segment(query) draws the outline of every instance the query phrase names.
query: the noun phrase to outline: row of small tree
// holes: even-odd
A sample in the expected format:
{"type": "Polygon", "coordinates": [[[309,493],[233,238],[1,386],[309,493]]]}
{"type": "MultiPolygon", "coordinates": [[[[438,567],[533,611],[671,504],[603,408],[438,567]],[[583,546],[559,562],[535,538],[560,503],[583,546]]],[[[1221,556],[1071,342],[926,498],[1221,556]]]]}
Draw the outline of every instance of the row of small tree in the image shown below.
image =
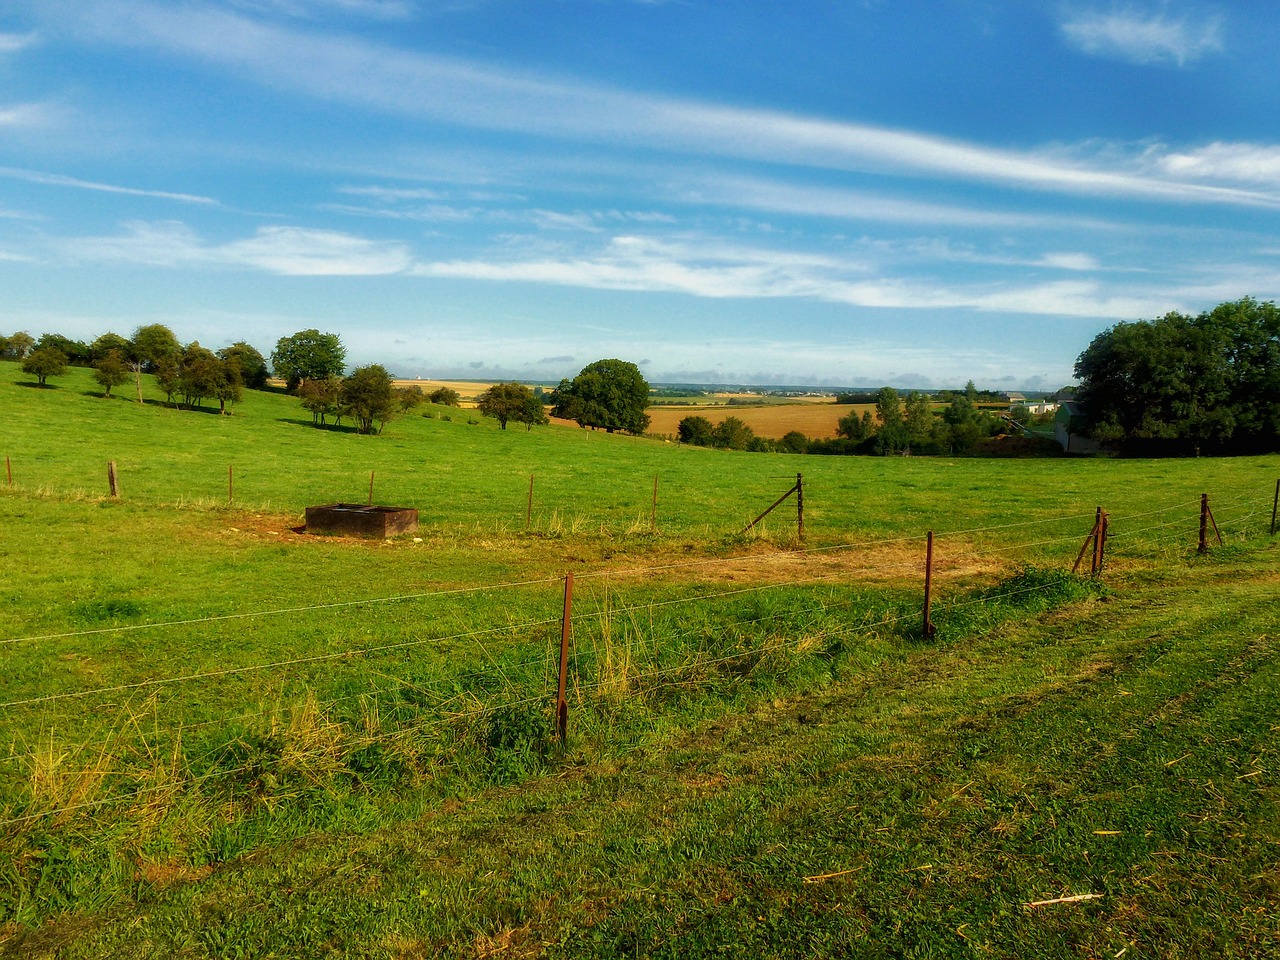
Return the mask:
{"type": "Polygon", "coordinates": [[[1006,428],[1003,420],[979,408],[977,391],[971,380],[963,393],[955,394],[943,410],[935,411],[933,401],[926,395],[912,390],[904,399],[895,388],[885,387],[874,393],[875,413],[851,411],[837,421],[837,438],[833,440],[813,440],[794,430],[776,441],[756,436],[747,424],[732,415],[714,425],[705,417],[695,415],[682,419],[678,426],[678,441],[693,445],[762,452],[837,454],[944,454],[965,452],[1006,428]]]}
{"type": "Polygon", "coordinates": [[[49,332],[36,339],[23,331],[0,338],[0,356],[21,361],[23,371],[36,377],[39,385],[46,386],[49,378],[60,376],[72,365],[93,367],[95,380],[103,387],[104,396],[110,397],[114,389],[134,379],[138,403],[142,402],[142,373],[152,373],[171,405],[178,396],[186,407],[198,407],[207,398],[217,399],[224,413],[228,404],[240,401],[244,386],[262,387],[267,382],[266,360],[249,344],[241,341],[215,353],[194,342],[183,347],[168,326],[155,324],[138,327],[130,339],[109,331],[89,344],[49,332]]]}

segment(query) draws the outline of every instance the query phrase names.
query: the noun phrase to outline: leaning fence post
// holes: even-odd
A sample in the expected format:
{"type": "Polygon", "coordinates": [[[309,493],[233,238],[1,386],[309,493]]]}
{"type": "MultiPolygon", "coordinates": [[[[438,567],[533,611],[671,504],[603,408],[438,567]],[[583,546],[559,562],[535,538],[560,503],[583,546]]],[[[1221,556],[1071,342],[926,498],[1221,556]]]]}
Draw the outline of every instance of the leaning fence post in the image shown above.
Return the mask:
{"type": "Polygon", "coordinates": [[[1198,553],[1203,554],[1207,553],[1208,549],[1207,542],[1207,531],[1209,511],[1208,498],[1208,493],[1202,493],[1201,500],[1199,530],[1199,534],[1198,553]]]}
{"type": "MultiPolygon", "coordinates": [[[[9,456],[6,454],[6,462],[7,484],[10,488],[13,484],[12,470],[9,456]]],[[[1273,515],[1272,532],[1274,533],[1275,520],[1273,510],[1273,515]]],[[[1280,482],[1278,482],[1277,487],[1278,492],[1280,492],[1280,482]]]]}
{"type": "Polygon", "coordinates": [[[109,488],[109,494],[111,498],[119,498],[119,492],[116,463],[113,461],[108,461],[107,469],[109,488]]]}
{"type": "Polygon", "coordinates": [[[922,631],[924,640],[931,639],[936,633],[936,627],[931,620],[932,581],[933,551],[934,533],[929,531],[927,537],[923,622],[922,631]]]}
{"type": "Polygon", "coordinates": [[[369,484],[369,488],[367,505],[372,507],[373,503],[374,484],[375,471],[371,470],[369,484]]]}
{"type": "MultiPolygon", "coordinates": [[[[1277,508],[1280,507],[1280,479],[1277,479],[1275,494],[1273,501],[1273,509],[1270,530],[1270,534],[1274,536],[1277,529],[1277,508]]],[[[12,482],[10,477],[10,484],[12,482]]]]}
{"type": "Polygon", "coordinates": [[[571,635],[572,619],[573,573],[569,572],[565,579],[561,642],[560,651],[556,709],[558,738],[562,747],[567,742],[567,701],[566,697],[568,654],[571,635]]]}
{"type": "Polygon", "coordinates": [[[1072,569],[1073,575],[1077,572],[1084,557],[1089,548],[1090,544],[1095,541],[1100,532],[1102,515],[1101,506],[1097,508],[1095,523],[1089,534],[1086,537],[1078,554],[1072,569]]]}
{"type": "Polygon", "coordinates": [[[228,469],[228,507],[233,503],[234,487],[234,470],[233,465],[229,464],[228,469]]]}

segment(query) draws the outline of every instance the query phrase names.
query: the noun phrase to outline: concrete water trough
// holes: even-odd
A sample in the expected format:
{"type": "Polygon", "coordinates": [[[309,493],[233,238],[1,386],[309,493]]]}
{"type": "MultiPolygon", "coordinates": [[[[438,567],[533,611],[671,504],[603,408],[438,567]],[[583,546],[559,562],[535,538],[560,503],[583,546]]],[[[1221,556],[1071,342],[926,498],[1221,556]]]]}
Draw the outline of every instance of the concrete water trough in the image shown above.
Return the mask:
{"type": "Polygon", "coordinates": [[[418,509],[412,508],[342,503],[335,503],[326,505],[306,507],[306,533],[357,536],[376,538],[387,538],[416,532],[418,528],[418,509]]]}

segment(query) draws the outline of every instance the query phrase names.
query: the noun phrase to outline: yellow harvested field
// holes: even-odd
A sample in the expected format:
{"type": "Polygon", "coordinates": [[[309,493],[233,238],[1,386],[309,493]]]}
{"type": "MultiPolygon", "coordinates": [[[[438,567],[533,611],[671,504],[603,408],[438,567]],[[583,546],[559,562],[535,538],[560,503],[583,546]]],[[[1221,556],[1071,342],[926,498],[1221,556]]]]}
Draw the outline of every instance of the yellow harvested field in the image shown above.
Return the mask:
{"type": "Polygon", "coordinates": [[[689,416],[703,416],[715,425],[732,415],[748,425],[756,435],[777,440],[789,432],[798,431],[811,439],[831,439],[835,437],[837,421],[851,411],[857,411],[860,417],[864,411],[871,411],[874,417],[875,404],[837,404],[829,403],[792,403],[762,406],[652,406],[648,411],[651,419],[649,434],[676,436],[680,420],[689,416]]]}
{"type": "Polygon", "coordinates": [[[411,379],[394,381],[395,387],[418,386],[426,395],[442,387],[453,389],[459,394],[463,406],[473,407],[478,396],[494,384],[490,382],[446,380],[411,379]]]}

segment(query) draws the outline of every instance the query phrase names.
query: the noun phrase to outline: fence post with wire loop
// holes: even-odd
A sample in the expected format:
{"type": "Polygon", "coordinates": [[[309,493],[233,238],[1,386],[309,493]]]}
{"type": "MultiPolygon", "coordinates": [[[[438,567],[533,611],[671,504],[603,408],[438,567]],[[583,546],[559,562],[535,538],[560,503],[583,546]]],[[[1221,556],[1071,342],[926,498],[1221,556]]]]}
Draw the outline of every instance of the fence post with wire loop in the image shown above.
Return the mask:
{"type": "Polygon", "coordinates": [[[556,708],[558,740],[563,748],[567,739],[567,718],[568,714],[566,693],[567,681],[568,655],[572,624],[573,573],[569,572],[565,579],[557,694],[556,708]]]}
{"type": "Polygon", "coordinates": [[[925,576],[923,617],[922,634],[924,639],[928,640],[935,636],[936,628],[931,619],[932,585],[933,553],[934,535],[933,531],[929,531],[927,537],[925,576]]]}

